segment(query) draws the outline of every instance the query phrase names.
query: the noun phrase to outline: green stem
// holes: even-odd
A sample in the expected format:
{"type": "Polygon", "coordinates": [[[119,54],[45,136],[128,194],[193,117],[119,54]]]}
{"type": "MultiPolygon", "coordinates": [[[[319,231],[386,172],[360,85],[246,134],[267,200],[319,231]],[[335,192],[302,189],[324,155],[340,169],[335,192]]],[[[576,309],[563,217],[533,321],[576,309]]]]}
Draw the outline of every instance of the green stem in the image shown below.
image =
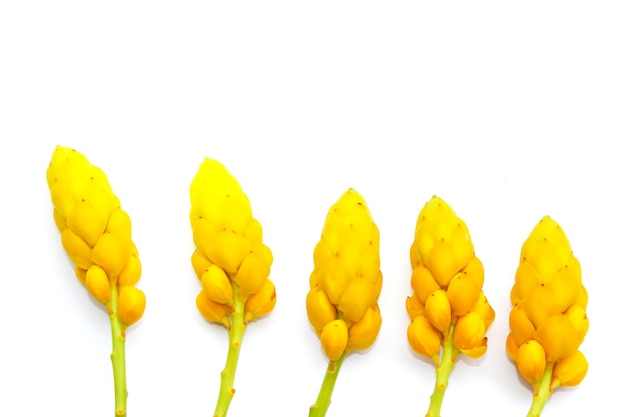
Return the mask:
{"type": "Polygon", "coordinates": [[[115,405],[115,417],[126,417],[127,413],[126,408],[127,394],[125,360],[125,327],[120,321],[117,313],[118,305],[118,292],[117,287],[114,283],[111,287],[111,298],[108,305],[112,338],[112,352],[110,357],[112,362],[114,381],[115,405]]]}
{"type": "Polygon", "coordinates": [[[345,351],[337,361],[330,361],[315,404],[310,407],[309,413],[309,417],[323,417],[325,416],[330,404],[332,394],[341,365],[346,355],[345,351]]]}
{"type": "Polygon", "coordinates": [[[437,364],[435,386],[432,394],[430,398],[429,408],[426,417],[440,417],[441,409],[446,388],[447,388],[450,374],[454,366],[456,357],[458,356],[458,351],[454,346],[453,339],[455,324],[451,324],[448,332],[445,337],[441,359],[437,364]]]}
{"type": "Polygon", "coordinates": [[[550,388],[554,363],[548,363],[545,371],[541,379],[536,383],[534,385],[533,401],[530,409],[526,417],[539,417],[551,394],[551,388],[550,388]]]}
{"type": "Polygon", "coordinates": [[[217,403],[213,417],[225,417],[235,392],[234,386],[234,382],[239,355],[242,341],[245,330],[244,314],[245,302],[239,298],[237,285],[233,283],[233,302],[234,310],[231,316],[231,326],[229,330],[229,347],[225,367],[221,374],[221,381],[220,390],[217,403]]]}

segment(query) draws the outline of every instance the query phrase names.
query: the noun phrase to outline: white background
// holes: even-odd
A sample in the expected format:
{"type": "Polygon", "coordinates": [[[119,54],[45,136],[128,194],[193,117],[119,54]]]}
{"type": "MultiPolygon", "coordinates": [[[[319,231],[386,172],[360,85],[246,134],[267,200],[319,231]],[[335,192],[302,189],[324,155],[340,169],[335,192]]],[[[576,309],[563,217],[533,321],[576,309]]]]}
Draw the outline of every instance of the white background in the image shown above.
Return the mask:
{"type": "Polygon", "coordinates": [[[143,319],[127,334],[128,407],[130,416],[212,416],[227,348],[227,331],[204,321],[194,306],[199,287],[189,260],[192,250],[188,186],[204,156],[220,160],[238,178],[265,230],[265,241],[275,255],[271,274],[279,298],[273,314],[249,326],[245,336],[229,416],[306,415],[318,392],[327,363],[305,314],[305,301],[313,253],[328,208],[351,186],[363,195],[381,232],[381,260],[385,283],[379,300],[384,322],[376,344],[366,352],[348,356],[339,376],[328,416],[424,416],[434,381],[435,367],[411,353],[406,337],[405,297],[411,294],[409,252],[418,211],[435,194],[445,199],[466,222],[486,271],[484,290],[498,317],[488,332],[489,349],[481,360],[461,360],[453,371],[442,411],[445,416],[526,416],[533,395],[505,354],[511,288],[521,245],[540,218],[548,214],[563,226],[583,267],[583,281],[589,292],[590,331],[581,348],[590,362],[589,374],[579,387],[555,391],[544,411],[545,416],[615,415],[623,411],[623,314],[625,233],[626,41],[626,9],[622,1],[458,2],[186,2],[37,2],[8,0],[0,4],[0,180],[1,184],[0,415],[111,416],[114,408],[108,317],[76,279],[53,222],[45,171],[56,144],[76,148],[104,170],[130,216],[144,271],[139,285],[149,302],[143,319]]]}

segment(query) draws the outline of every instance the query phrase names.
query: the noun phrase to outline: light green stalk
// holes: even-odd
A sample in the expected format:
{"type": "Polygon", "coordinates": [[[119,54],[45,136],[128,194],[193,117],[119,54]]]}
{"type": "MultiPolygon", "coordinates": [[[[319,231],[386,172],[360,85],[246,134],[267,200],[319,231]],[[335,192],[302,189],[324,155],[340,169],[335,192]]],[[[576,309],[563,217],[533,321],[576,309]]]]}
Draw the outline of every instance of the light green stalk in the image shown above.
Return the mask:
{"type": "Polygon", "coordinates": [[[453,338],[455,325],[453,322],[448,331],[444,336],[443,352],[439,361],[439,358],[435,358],[436,370],[436,378],[434,390],[430,398],[430,404],[426,417],[440,417],[441,409],[446,388],[447,388],[450,374],[454,366],[456,358],[459,354],[459,350],[454,347],[453,338]]]}
{"type": "Polygon", "coordinates": [[[551,394],[551,382],[554,363],[548,363],[542,377],[534,386],[533,401],[530,409],[526,417],[539,417],[551,394]]]}
{"type": "Polygon", "coordinates": [[[234,386],[234,382],[241,345],[245,329],[244,315],[245,303],[239,296],[239,288],[233,281],[233,304],[234,310],[231,316],[231,326],[229,330],[229,347],[225,367],[221,374],[221,381],[220,390],[217,403],[213,417],[225,417],[235,392],[234,386]]]}
{"type": "Polygon", "coordinates": [[[111,298],[108,305],[112,337],[112,349],[111,358],[113,369],[115,400],[115,417],[126,417],[127,413],[126,410],[127,394],[125,360],[125,332],[126,326],[120,322],[117,312],[118,310],[118,292],[117,287],[114,283],[111,287],[111,298]]]}
{"type": "Polygon", "coordinates": [[[309,417],[323,417],[325,416],[330,404],[332,394],[341,365],[346,355],[345,350],[338,360],[334,361],[330,361],[315,404],[310,407],[309,413],[309,417]]]}

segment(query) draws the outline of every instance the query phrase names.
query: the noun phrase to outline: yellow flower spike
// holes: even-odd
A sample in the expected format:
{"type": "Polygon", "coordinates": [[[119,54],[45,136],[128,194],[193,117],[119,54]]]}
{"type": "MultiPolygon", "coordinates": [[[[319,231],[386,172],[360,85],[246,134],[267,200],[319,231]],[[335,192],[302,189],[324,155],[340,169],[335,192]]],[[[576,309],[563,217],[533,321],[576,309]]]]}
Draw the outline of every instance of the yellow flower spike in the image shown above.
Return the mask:
{"type": "Polygon", "coordinates": [[[481,261],[476,255],[469,231],[464,221],[458,217],[449,205],[439,197],[435,196],[427,202],[419,213],[415,227],[414,239],[409,252],[412,269],[411,284],[413,294],[406,300],[406,307],[411,319],[407,332],[409,343],[414,351],[433,360],[436,367],[436,380],[427,415],[431,417],[440,417],[441,407],[449,376],[459,353],[472,358],[479,358],[487,351],[487,340],[485,333],[495,318],[495,312],[488,302],[482,290],[484,279],[484,269],[481,261]]]}
{"type": "Polygon", "coordinates": [[[441,332],[436,329],[424,315],[418,315],[412,320],[407,329],[407,335],[410,346],[415,352],[428,358],[432,358],[437,361],[441,345],[442,337],[441,332]]]}
{"type": "Polygon", "coordinates": [[[116,417],[126,416],[126,406],[127,398],[125,360],[125,329],[139,319],[143,314],[145,306],[145,294],[132,286],[138,283],[141,273],[141,265],[131,235],[131,222],[129,216],[121,207],[120,202],[113,192],[104,172],[93,164],[81,153],[68,147],[56,146],[46,173],[53,208],[52,213],[55,224],[60,232],[62,245],[75,266],[75,274],[91,296],[105,306],[111,325],[113,350],[111,357],[113,368],[116,417]]]}
{"type": "Polygon", "coordinates": [[[569,241],[562,228],[548,215],[539,221],[523,244],[520,255],[520,262],[515,275],[515,283],[511,290],[511,302],[513,306],[509,315],[510,332],[507,338],[507,352],[515,363],[520,374],[533,385],[533,400],[528,416],[538,417],[555,388],[562,385],[576,385],[581,382],[587,371],[588,363],[578,349],[587,332],[589,324],[586,314],[587,292],[582,283],[581,267],[579,261],[573,254],[569,241]],[[541,367],[533,368],[532,363],[541,365],[538,345],[542,348],[546,368],[540,373],[541,367]],[[530,344],[533,348],[525,347],[530,344]]]}
{"type": "Polygon", "coordinates": [[[273,282],[269,280],[270,269],[273,259],[271,251],[262,241],[263,234],[261,224],[253,216],[250,202],[236,178],[217,160],[204,158],[191,182],[189,190],[191,206],[189,216],[195,250],[190,259],[196,276],[200,278],[203,289],[196,298],[196,305],[201,314],[209,321],[224,325],[228,331],[229,346],[213,417],[225,417],[234,394],[234,380],[243,336],[248,323],[271,312],[276,304],[276,294],[273,282]]]}
{"type": "Polygon", "coordinates": [[[583,380],[586,375],[588,368],[588,362],[582,352],[576,351],[575,353],[558,361],[555,365],[553,371],[553,379],[551,387],[553,389],[559,386],[576,386],[583,380]]]}
{"type": "Polygon", "coordinates": [[[98,302],[105,304],[111,299],[111,285],[107,276],[103,269],[96,265],[90,266],[85,275],[85,284],[88,291],[98,302]]]}
{"type": "Polygon", "coordinates": [[[343,354],[347,347],[349,334],[346,322],[340,319],[336,319],[326,324],[322,330],[320,337],[321,344],[326,355],[330,361],[337,361],[343,354]]]}
{"type": "Polygon", "coordinates": [[[306,299],[308,319],[319,337],[324,351],[329,361],[326,374],[316,401],[310,408],[309,417],[323,417],[327,412],[335,382],[344,359],[350,351],[370,348],[376,340],[382,321],[378,304],[378,299],[382,286],[382,277],[379,252],[380,236],[378,228],[374,222],[366,202],[358,192],[350,188],[333,204],[326,215],[320,239],[315,246],[313,252],[314,268],[309,278],[310,289],[306,299]]]}
{"type": "Polygon", "coordinates": [[[348,336],[348,343],[346,347],[347,351],[368,349],[374,342],[382,324],[382,319],[378,305],[367,309],[360,320],[352,324],[349,329],[348,336]]]}
{"type": "Polygon", "coordinates": [[[442,332],[446,331],[450,325],[452,316],[450,301],[445,291],[440,289],[433,292],[427,299],[425,305],[425,316],[433,326],[442,332]]]}
{"type": "Polygon", "coordinates": [[[260,317],[270,313],[273,309],[276,303],[276,296],[275,287],[272,281],[267,278],[259,291],[252,295],[246,300],[245,307],[245,314],[244,319],[246,324],[251,321],[260,318],[260,317]]]}
{"type": "Polygon", "coordinates": [[[201,280],[202,287],[205,292],[211,299],[217,303],[226,304],[232,304],[233,295],[233,291],[231,283],[226,273],[219,267],[215,265],[211,265],[202,275],[201,280]]]}

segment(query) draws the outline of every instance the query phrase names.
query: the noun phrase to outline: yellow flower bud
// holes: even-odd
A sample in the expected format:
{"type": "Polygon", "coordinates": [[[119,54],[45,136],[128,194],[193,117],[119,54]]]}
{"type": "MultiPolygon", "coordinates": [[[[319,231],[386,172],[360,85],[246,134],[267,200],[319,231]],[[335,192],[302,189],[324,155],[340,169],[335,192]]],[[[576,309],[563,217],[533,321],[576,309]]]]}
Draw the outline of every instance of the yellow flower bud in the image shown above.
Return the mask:
{"type": "Polygon", "coordinates": [[[252,249],[249,243],[240,235],[228,230],[222,230],[212,235],[207,237],[207,243],[204,254],[214,263],[230,274],[235,274],[246,256],[250,253],[252,249]]]}
{"type": "Polygon", "coordinates": [[[476,359],[480,357],[486,352],[487,348],[487,338],[484,338],[482,342],[480,344],[470,348],[466,349],[460,349],[462,353],[469,357],[473,359],[476,359]]]}
{"type": "Polygon", "coordinates": [[[142,316],[145,310],[146,302],[145,294],[140,290],[132,286],[119,286],[118,307],[118,316],[121,322],[129,326],[138,321],[142,316]]]}
{"type": "Polygon", "coordinates": [[[419,315],[414,318],[407,328],[407,335],[410,346],[415,352],[429,358],[433,358],[439,354],[442,335],[428,320],[425,316],[419,315]]]}
{"type": "Polygon", "coordinates": [[[88,269],[91,264],[92,248],[84,240],[74,233],[71,229],[67,228],[62,232],[61,237],[62,244],[68,255],[74,264],[78,267],[85,270],[88,269]]]}
{"type": "Polygon", "coordinates": [[[221,221],[218,225],[225,229],[232,231],[243,236],[245,233],[252,218],[252,212],[250,203],[247,196],[242,192],[239,194],[228,194],[223,197],[219,212],[221,221]]]}
{"type": "MultiPolygon", "coordinates": [[[[262,226],[258,220],[254,218],[251,218],[248,223],[248,225],[244,235],[245,239],[249,242],[252,247],[258,247],[262,245],[263,233],[262,226]]],[[[272,264],[271,260],[269,263],[272,264]]]]}
{"type": "Polygon", "coordinates": [[[245,321],[246,323],[268,314],[272,311],[276,303],[276,296],[275,287],[273,283],[270,279],[266,279],[260,290],[247,298],[245,305],[245,321]]]}
{"type": "Polygon", "coordinates": [[[441,289],[440,285],[435,279],[430,270],[421,264],[417,264],[413,269],[411,280],[411,286],[419,301],[423,304],[425,304],[427,298],[435,291],[441,289]]]}
{"type": "Polygon", "coordinates": [[[77,266],[75,268],[75,274],[76,276],[83,285],[87,284],[86,283],[86,273],[88,271],[77,266]]]}
{"type": "Polygon", "coordinates": [[[127,263],[120,273],[118,277],[118,284],[122,286],[132,286],[137,284],[140,278],[142,272],[142,268],[141,263],[137,255],[131,253],[127,263]]]}
{"type": "Polygon", "coordinates": [[[444,241],[437,241],[424,259],[425,265],[430,269],[434,277],[441,287],[447,287],[450,281],[458,271],[464,268],[469,259],[470,253],[465,252],[457,253],[457,248],[451,243],[444,241]]]}
{"type": "Polygon", "coordinates": [[[486,297],[482,291],[481,291],[478,299],[475,304],[471,307],[470,311],[474,312],[481,316],[485,322],[485,327],[488,328],[493,322],[495,318],[495,311],[489,303],[486,297]]]}
{"type": "Polygon", "coordinates": [[[201,279],[202,275],[209,267],[209,266],[213,264],[207,257],[201,254],[197,250],[192,253],[191,260],[192,266],[198,278],[201,279]]]}
{"type": "Polygon", "coordinates": [[[228,217],[228,213],[223,212],[223,200],[228,195],[241,197],[243,192],[237,179],[229,173],[225,166],[218,161],[210,158],[205,158],[201,164],[197,172],[190,185],[190,196],[192,208],[190,214],[190,218],[204,218],[211,219],[218,223],[228,217]]]}
{"type": "Polygon", "coordinates": [[[128,213],[120,208],[115,208],[111,213],[106,229],[107,232],[112,233],[119,236],[123,239],[130,240],[131,238],[131,221],[128,213]]]}
{"type": "Polygon", "coordinates": [[[425,315],[433,326],[442,332],[447,331],[450,325],[451,319],[451,306],[445,290],[440,289],[435,291],[426,299],[425,308],[425,315]]]}
{"type": "Polygon", "coordinates": [[[529,261],[540,277],[546,279],[550,277],[560,269],[563,265],[567,264],[572,252],[569,242],[563,231],[557,223],[547,215],[536,225],[529,237],[522,247],[521,258],[529,261]]]}
{"type": "Polygon", "coordinates": [[[589,321],[587,317],[585,309],[579,305],[575,304],[568,308],[565,314],[572,323],[576,331],[578,337],[579,343],[582,343],[585,337],[589,327],[589,321]]]}
{"type": "Polygon", "coordinates": [[[131,242],[122,238],[121,236],[111,233],[105,233],[99,238],[94,247],[91,256],[91,261],[102,267],[105,271],[111,282],[115,282],[119,274],[126,265],[131,254],[131,242]]]}
{"type": "Polygon", "coordinates": [[[226,273],[219,267],[215,265],[211,265],[203,274],[201,278],[202,287],[206,294],[215,302],[223,304],[231,304],[233,296],[233,291],[231,283],[226,273]]]}
{"type": "Polygon", "coordinates": [[[535,327],[538,327],[550,317],[561,312],[559,303],[557,301],[557,296],[551,286],[547,284],[536,286],[526,297],[519,301],[519,305],[525,312],[535,327]]]}
{"type": "Polygon", "coordinates": [[[196,306],[203,317],[208,321],[224,325],[228,329],[230,329],[230,314],[234,311],[231,307],[225,304],[218,303],[214,301],[208,296],[203,289],[196,298],[196,306]]]}
{"type": "Polygon", "coordinates": [[[519,347],[516,357],[516,361],[519,372],[529,383],[534,384],[542,378],[546,368],[546,356],[544,348],[540,343],[533,339],[532,339],[519,346],[519,347]]]}
{"type": "Polygon", "coordinates": [[[415,243],[419,256],[423,261],[425,265],[431,272],[441,287],[445,288],[453,277],[466,266],[473,255],[474,249],[469,233],[465,224],[443,200],[435,196],[426,204],[419,214],[415,232],[415,243]]]}
{"type": "Polygon", "coordinates": [[[331,321],[335,320],[337,317],[337,309],[330,301],[325,292],[320,290],[317,288],[311,288],[306,297],[306,306],[308,318],[312,326],[317,332],[321,332],[325,325],[331,321]]]}
{"type": "Polygon", "coordinates": [[[87,202],[83,201],[76,205],[74,209],[68,214],[66,222],[67,226],[75,233],[93,247],[98,239],[104,232],[106,228],[108,220],[107,213],[87,202]]]}
{"type": "Polygon", "coordinates": [[[481,288],[477,286],[474,280],[469,276],[461,272],[456,275],[450,282],[447,289],[447,294],[451,307],[452,313],[456,316],[461,316],[467,313],[470,309],[477,301],[481,292],[481,288]]]}
{"type": "Polygon", "coordinates": [[[270,265],[261,253],[253,251],[244,258],[237,272],[233,277],[233,281],[239,286],[239,293],[241,297],[245,299],[250,295],[257,292],[267,279],[270,273],[270,265]]]}
{"type": "Polygon", "coordinates": [[[342,313],[344,319],[354,322],[356,322],[360,320],[367,309],[376,301],[377,297],[375,293],[376,288],[372,285],[373,283],[365,279],[355,278],[349,285],[343,294],[338,306],[338,308],[342,313]]]}
{"type": "Polygon", "coordinates": [[[350,326],[348,330],[349,339],[348,339],[347,350],[364,350],[369,348],[373,344],[376,339],[382,323],[382,319],[378,305],[367,309],[360,320],[350,326]]]}
{"type": "Polygon", "coordinates": [[[484,344],[485,342],[485,333],[486,329],[484,320],[476,313],[470,312],[459,318],[454,331],[454,345],[461,350],[468,350],[484,344]]]}
{"type": "MultiPolygon", "coordinates": [[[[543,282],[541,277],[537,273],[532,265],[527,259],[523,258],[520,263],[516,271],[515,280],[516,299],[523,299],[539,285],[543,282]]],[[[512,304],[514,305],[517,303],[512,300],[512,304]]]]}
{"type": "Polygon", "coordinates": [[[513,307],[509,315],[509,323],[512,336],[515,340],[518,346],[523,344],[533,338],[536,330],[533,324],[528,317],[523,309],[519,305],[514,307],[513,307]]]}
{"type": "Polygon", "coordinates": [[[557,314],[550,317],[538,326],[535,334],[535,338],[545,349],[548,362],[555,362],[563,358],[572,355],[578,348],[579,344],[578,332],[570,320],[563,314],[557,314]]]}
{"type": "Polygon", "coordinates": [[[85,280],[85,284],[88,291],[98,302],[105,304],[110,300],[111,294],[111,285],[107,276],[103,269],[97,265],[93,265],[86,271],[85,280]]]}
{"type": "Polygon", "coordinates": [[[468,263],[462,271],[466,276],[472,280],[477,288],[482,289],[484,282],[484,268],[482,262],[479,258],[474,255],[470,259],[468,263]]]}
{"type": "Polygon", "coordinates": [[[421,315],[425,315],[425,305],[418,300],[416,293],[411,296],[406,298],[406,308],[409,316],[412,321],[416,316],[421,315]]]}
{"type": "Polygon", "coordinates": [[[588,362],[582,352],[578,351],[569,356],[563,358],[557,361],[553,369],[553,385],[560,386],[574,386],[579,384],[585,377],[588,369],[588,362]]]}
{"type": "Polygon", "coordinates": [[[519,345],[516,343],[512,333],[509,333],[506,340],[506,349],[507,353],[512,360],[516,361],[517,356],[519,349],[519,345]]]}
{"type": "Polygon", "coordinates": [[[341,318],[330,322],[325,325],[321,333],[320,338],[321,344],[326,355],[330,361],[335,361],[339,359],[344,352],[347,346],[349,334],[348,333],[348,329],[346,324],[341,318]]]}

